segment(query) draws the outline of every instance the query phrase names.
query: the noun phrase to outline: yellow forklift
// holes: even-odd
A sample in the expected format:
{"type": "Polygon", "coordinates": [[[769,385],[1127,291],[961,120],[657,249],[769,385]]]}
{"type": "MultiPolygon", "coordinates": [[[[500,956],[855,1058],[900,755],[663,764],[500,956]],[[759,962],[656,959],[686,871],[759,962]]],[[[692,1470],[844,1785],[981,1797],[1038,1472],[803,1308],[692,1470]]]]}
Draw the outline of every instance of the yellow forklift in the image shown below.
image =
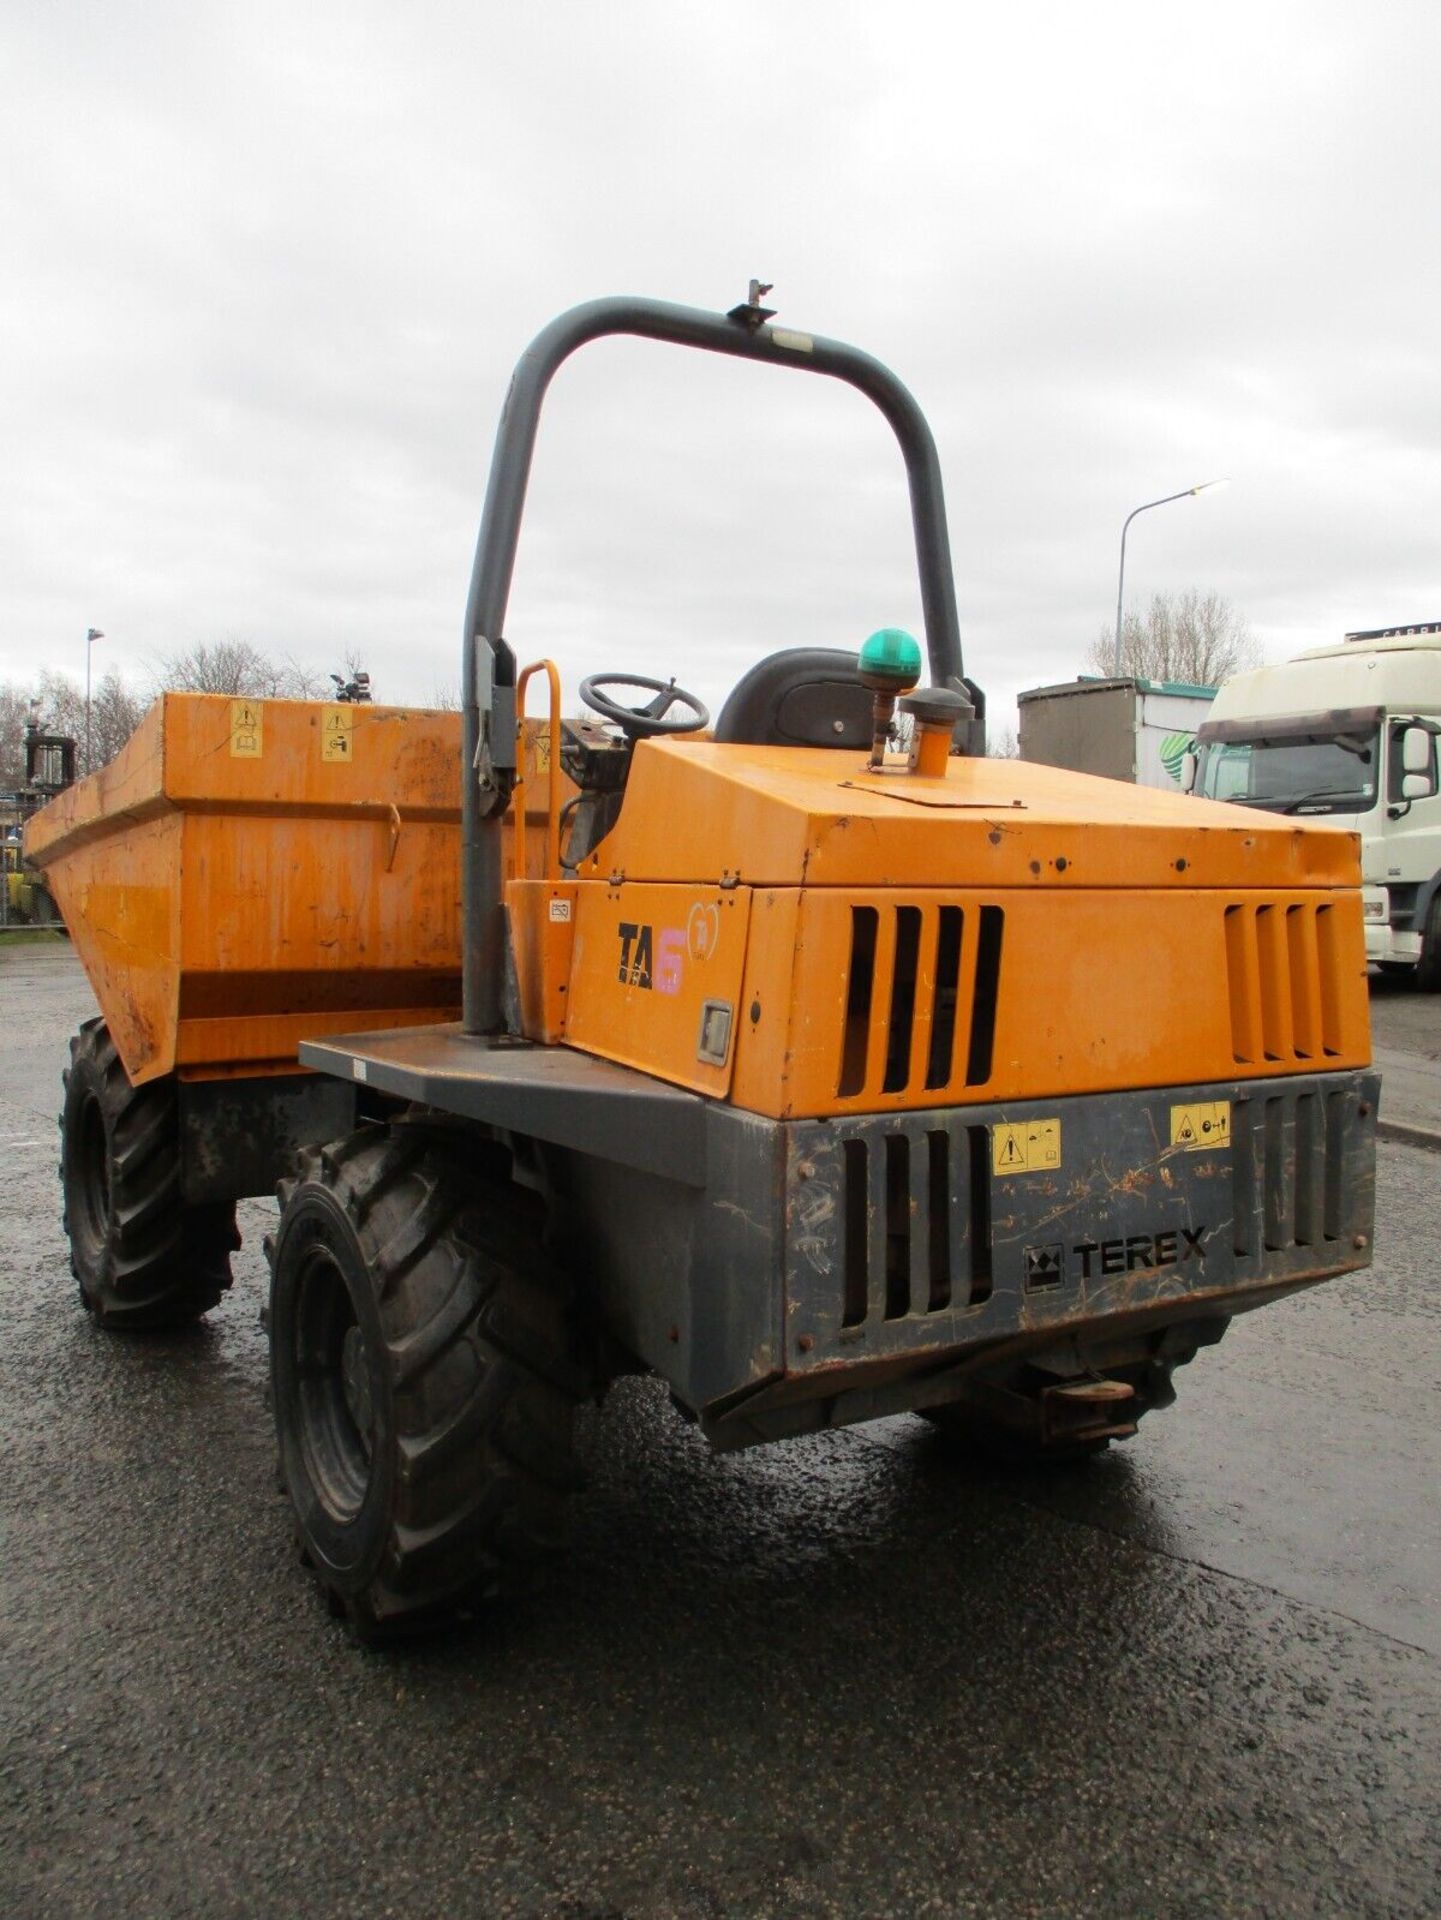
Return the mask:
{"type": "Polygon", "coordinates": [[[25,784],[8,797],[4,824],[0,828],[0,927],[20,925],[61,925],[56,905],[35,867],[23,857],[22,825],[40,807],[73,784],[76,774],[76,743],[72,737],[42,731],[39,719],[39,700],[32,702],[25,730],[25,784]]]}

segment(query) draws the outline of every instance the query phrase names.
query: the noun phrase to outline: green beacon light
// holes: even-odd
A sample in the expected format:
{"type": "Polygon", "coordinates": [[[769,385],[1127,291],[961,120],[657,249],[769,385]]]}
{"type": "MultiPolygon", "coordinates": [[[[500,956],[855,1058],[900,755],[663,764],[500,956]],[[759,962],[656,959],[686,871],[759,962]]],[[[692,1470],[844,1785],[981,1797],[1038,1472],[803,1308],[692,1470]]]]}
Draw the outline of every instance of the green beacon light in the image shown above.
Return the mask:
{"type": "Polygon", "coordinates": [[[883,628],[872,633],[861,647],[858,659],[858,678],[874,695],[872,748],[869,764],[872,769],[881,769],[897,696],[908,693],[919,682],[923,658],[919,644],[911,634],[899,628],[883,628]]]}

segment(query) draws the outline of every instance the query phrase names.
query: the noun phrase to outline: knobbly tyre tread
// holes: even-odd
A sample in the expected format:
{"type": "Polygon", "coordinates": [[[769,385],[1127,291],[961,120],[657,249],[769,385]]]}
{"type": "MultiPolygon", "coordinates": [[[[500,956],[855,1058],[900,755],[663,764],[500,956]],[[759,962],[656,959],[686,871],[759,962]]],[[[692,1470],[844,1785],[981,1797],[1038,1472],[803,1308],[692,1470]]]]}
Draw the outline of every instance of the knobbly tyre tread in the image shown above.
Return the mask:
{"type": "Polygon", "coordinates": [[[133,1087],[102,1017],[86,1021],[70,1042],[70,1065],[62,1075],[64,1094],[59,1126],[63,1226],[69,1240],[71,1265],[85,1310],[106,1330],[145,1332],[189,1324],[215,1305],[232,1283],[230,1255],[241,1246],[233,1203],[190,1205],[182,1199],[176,1083],[172,1077],[133,1087]],[[87,1166],[83,1135],[92,1107],[102,1128],[109,1175],[108,1198],[91,1190],[94,1170],[87,1166]]]}
{"type": "Polygon", "coordinates": [[[1421,955],[1415,969],[1416,984],[1421,991],[1431,993],[1441,991],[1441,892],[1437,892],[1430,905],[1423,934],[1421,955]]]}
{"type": "Polygon", "coordinates": [[[511,1181],[507,1155],[465,1135],[404,1120],[300,1155],[298,1178],[280,1183],[281,1223],[272,1248],[271,1328],[273,1393],[283,1485],[290,1499],[301,1556],[330,1606],[364,1645],[452,1624],[489,1598],[526,1589],[564,1540],[566,1500],[580,1482],[572,1444],[574,1406],[592,1392],[592,1375],[581,1358],[564,1278],[543,1251],[543,1210],[536,1196],[511,1181]],[[380,1374],[363,1505],[349,1521],[326,1501],[307,1451],[295,1362],[308,1238],[325,1234],[328,1253],[353,1254],[345,1285],[368,1287],[374,1313],[372,1356],[380,1374]]]}

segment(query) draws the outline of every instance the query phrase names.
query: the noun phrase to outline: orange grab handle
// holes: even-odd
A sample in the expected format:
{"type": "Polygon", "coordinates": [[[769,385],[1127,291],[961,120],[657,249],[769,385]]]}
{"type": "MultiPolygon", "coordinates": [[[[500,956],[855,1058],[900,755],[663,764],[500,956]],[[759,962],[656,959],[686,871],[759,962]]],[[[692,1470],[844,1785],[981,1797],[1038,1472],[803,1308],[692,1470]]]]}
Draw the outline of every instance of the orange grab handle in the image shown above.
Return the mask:
{"type": "Polygon", "coordinates": [[[561,877],[559,849],[561,799],[559,750],[561,689],[559,670],[551,660],[543,659],[527,666],[519,677],[516,694],[517,762],[519,772],[512,800],[514,868],[517,877],[525,877],[524,808],[523,804],[525,691],[530,680],[537,672],[545,671],[549,685],[549,767],[544,879],[556,880],[561,877]]]}

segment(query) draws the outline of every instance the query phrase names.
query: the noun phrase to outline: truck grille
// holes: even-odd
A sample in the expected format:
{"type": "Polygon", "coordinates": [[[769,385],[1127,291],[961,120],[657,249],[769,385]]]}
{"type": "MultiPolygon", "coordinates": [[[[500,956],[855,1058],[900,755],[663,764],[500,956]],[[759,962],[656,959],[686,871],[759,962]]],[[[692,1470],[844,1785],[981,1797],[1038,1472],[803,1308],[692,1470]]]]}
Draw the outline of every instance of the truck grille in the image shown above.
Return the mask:
{"type": "Polygon", "coordinates": [[[1233,1058],[1237,1064],[1290,1063],[1338,1057],[1342,1052],[1338,922],[1330,904],[1272,902],[1259,905],[1232,905],[1225,911],[1225,940],[1233,1058]]]}
{"type": "Polygon", "coordinates": [[[880,1134],[873,1128],[843,1139],[844,1197],[842,1327],[957,1309],[980,1303],[991,1294],[989,1128],[982,1125],[953,1128],[894,1127],[880,1134]]]}
{"type": "Polygon", "coordinates": [[[995,905],[973,908],[930,903],[851,907],[851,931],[842,1050],[836,1092],[841,1098],[924,1089],[940,1096],[959,1088],[985,1086],[991,1076],[1004,923],[1004,911],[995,905]]]}
{"type": "Polygon", "coordinates": [[[1349,1091],[1313,1091],[1233,1101],[1232,1154],[1234,1249],[1238,1257],[1299,1247],[1316,1247],[1342,1238],[1346,1234],[1345,1149],[1355,1103],[1349,1091]]]}
{"type": "MultiPolygon", "coordinates": [[[[890,1363],[1019,1335],[1048,1340],[1075,1326],[1097,1331],[1109,1316],[1208,1320],[1254,1302],[1256,1289],[1286,1289],[1367,1264],[1374,1217],[1374,1111],[1379,1081],[1369,1072],[1341,1071],[1290,1079],[1283,1075],[1113,1093],[1050,1103],[976,1103],[966,1108],[817,1118],[785,1123],[783,1329],[789,1375],[825,1373],[842,1360],[890,1363]],[[1212,1148],[1170,1144],[1179,1107],[1213,1102],[1230,1106],[1230,1140],[1212,1148]],[[996,1128],[1045,1148],[1046,1165],[1009,1171],[996,1128]],[[1059,1130],[1053,1142],[1040,1134],[1042,1124],[1059,1130]]],[[[885,1397],[888,1382],[878,1373],[862,1392],[885,1397]]]]}

